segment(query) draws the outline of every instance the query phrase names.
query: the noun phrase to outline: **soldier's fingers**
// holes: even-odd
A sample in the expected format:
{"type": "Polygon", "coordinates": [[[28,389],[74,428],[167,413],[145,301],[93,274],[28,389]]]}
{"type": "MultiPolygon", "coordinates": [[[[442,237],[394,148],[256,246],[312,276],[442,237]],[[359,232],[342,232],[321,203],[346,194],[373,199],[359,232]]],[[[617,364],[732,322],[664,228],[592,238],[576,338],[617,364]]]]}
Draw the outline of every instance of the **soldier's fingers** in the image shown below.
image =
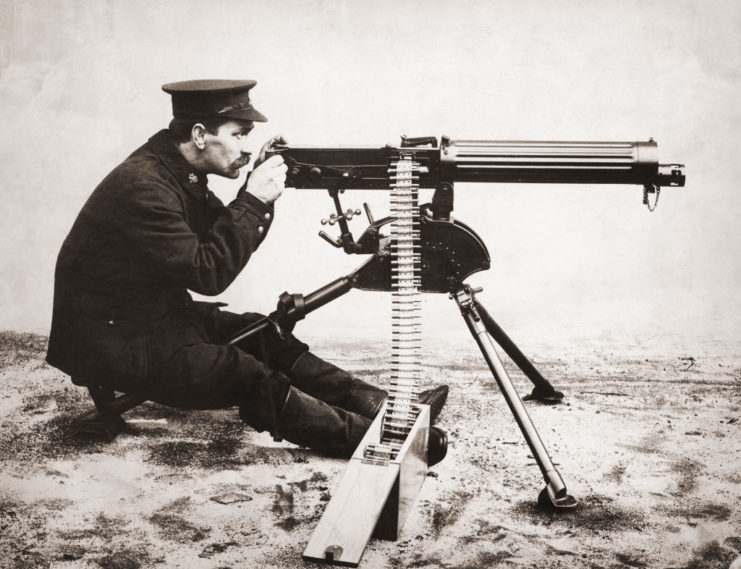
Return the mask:
{"type": "Polygon", "coordinates": [[[276,166],[284,164],[284,160],[282,156],[279,154],[277,154],[272,156],[263,162],[262,166],[266,166],[267,165],[275,167],[276,166]]]}

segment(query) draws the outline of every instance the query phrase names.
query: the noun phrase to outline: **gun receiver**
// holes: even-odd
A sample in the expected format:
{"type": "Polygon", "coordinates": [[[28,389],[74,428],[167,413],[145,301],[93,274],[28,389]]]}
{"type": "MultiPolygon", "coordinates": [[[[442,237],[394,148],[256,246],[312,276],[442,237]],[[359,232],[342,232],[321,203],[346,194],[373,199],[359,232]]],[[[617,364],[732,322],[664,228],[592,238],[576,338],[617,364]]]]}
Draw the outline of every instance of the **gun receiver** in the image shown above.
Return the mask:
{"type": "Polygon", "coordinates": [[[290,148],[278,149],[288,164],[287,186],[299,189],[386,189],[388,185],[388,165],[390,160],[402,154],[411,155],[421,165],[418,183],[420,188],[437,188],[439,184],[460,182],[479,183],[628,184],[636,184],[656,188],[664,186],[685,186],[684,164],[659,164],[657,145],[652,139],[647,142],[583,142],[450,140],[444,136],[439,147],[434,137],[411,139],[403,137],[401,147],[363,148],[290,148]]]}

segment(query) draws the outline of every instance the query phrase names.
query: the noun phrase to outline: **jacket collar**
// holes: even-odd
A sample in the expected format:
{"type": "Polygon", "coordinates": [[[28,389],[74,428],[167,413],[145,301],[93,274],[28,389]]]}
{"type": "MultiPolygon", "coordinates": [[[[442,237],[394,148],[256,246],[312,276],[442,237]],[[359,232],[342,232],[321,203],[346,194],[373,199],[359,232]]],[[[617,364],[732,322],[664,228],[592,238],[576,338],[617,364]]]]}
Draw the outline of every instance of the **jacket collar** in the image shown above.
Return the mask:
{"type": "Polygon", "coordinates": [[[167,129],[163,129],[151,137],[148,142],[150,147],[168,169],[176,178],[183,188],[199,200],[206,200],[209,192],[207,185],[207,178],[206,174],[198,172],[187,161],[180,152],[171,138],[167,129]]]}

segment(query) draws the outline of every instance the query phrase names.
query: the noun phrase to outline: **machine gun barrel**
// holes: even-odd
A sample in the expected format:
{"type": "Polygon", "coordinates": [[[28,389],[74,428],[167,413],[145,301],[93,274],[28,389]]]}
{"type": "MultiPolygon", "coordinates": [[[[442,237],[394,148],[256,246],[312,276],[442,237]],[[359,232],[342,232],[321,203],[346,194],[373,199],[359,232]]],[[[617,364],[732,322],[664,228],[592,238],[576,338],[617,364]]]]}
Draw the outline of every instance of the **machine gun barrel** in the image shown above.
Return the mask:
{"type": "Polygon", "coordinates": [[[685,181],[684,166],[677,164],[659,164],[657,144],[653,141],[643,142],[614,142],[494,141],[463,140],[451,142],[441,148],[441,172],[443,177],[457,182],[562,183],[568,184],[581,183],[632,184],[664,186],[683,186],[685,181]]]}
{"type": "Polygon", "coordinates": [[[417,182],[421,188],[435,188],[441,183],[469,182],[474,183],[627,184],[650,186],[685,186],[684,164],[659,164],[657,144],[652,140],[645,142],[592,142],[451,140],[444,137],[438,147],[435,138],[405,139],[400,147],[364,148],[285,147],[274,151],[283,155],[288,167],[287,186],[302,189],[387,189],[389,181],[388,164],[403,154],[412,154],[420,167],[417,182]],[[434,146],[408,146],[409,141],[421,140],[434,146]]]}

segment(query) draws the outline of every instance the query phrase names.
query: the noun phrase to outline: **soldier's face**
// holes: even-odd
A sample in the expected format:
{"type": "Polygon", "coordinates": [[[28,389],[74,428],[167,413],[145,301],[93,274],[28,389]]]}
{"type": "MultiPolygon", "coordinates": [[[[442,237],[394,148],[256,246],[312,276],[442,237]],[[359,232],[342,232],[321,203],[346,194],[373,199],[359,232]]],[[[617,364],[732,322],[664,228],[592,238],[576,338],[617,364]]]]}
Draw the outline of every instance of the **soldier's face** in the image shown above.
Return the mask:
{"type": "Polygon", "coordinates": [[[206,133],[205,139],[206,143],[203,152],[203,157],[208,167],[208,172],[234,179],[239,177],[239,169],[249,163],[251,156],[247,148],[247,136],[255,125],[250,121],[240,121],[232,120],[220,126],[216,134],[206,133]]]}

